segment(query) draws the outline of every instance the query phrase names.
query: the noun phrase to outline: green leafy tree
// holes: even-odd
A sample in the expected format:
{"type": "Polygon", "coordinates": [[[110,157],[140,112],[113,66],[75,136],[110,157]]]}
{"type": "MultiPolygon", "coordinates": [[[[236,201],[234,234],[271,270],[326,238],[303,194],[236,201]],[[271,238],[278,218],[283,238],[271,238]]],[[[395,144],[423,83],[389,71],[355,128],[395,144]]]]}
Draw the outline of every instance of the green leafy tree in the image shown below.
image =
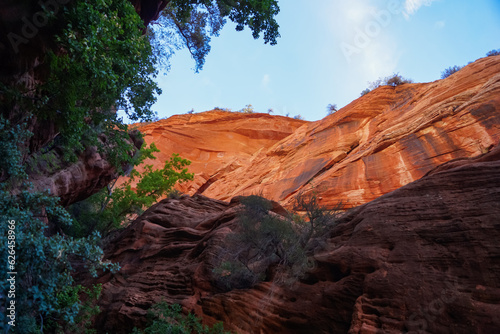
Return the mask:
{"type": "MultiPolygon", "coordinates": [[[[117,270],[117,265],[102,262],[102,251],[97,245],[100,241],[99,233],[83,238],[73,238],[60,232],[71,227],[74,223],[68,214],[49,193],[34,192],[27,181],[26,162],[33,156],[54,147],[63,152],[67,161],[74,161],[86,148],[95,147],[108,159],[121,174],[125,173],[124,166],[137,163],[127,127],[116,111],[121,110],[132,120],[151,121],[155,115],[152,106],[161,91],[153,80],[157,74],[158,46],[169,40],[144,36],[145,27],[129,0],[76,0],[59,7],[58,15],[49,15],[43,38],[43,47],[32,49],[21,57],[23,63],[37,63],[36,69],[26,76],[34,80],[21,80],[17,77],[2,76],[0,84],[0,100],[3,109],[0,121],[0,216],[0,233],[3,238],[9,238],[7,221],[16,221],[16,253],[19,291],[16,297],[19,332],[52,332],[75,323],[82,306],[71,273],[73,259],[86,265],[93,275],[99,269],[117,270]],[[27,88],[25,81],[35,84],[27,88]]],[[[164,16],[168,17],[177,38],[188,46],[200,70],[209,49],[210,35],[217,35],[226,17],[237,23],[237,31],[249,26],[255,38],[264,33],[264,41],[274,44],[279,35],[274,17],[279,11],[276,1],[229,1],[171,0],[164,16]]],[[[152,170],[135,177],[141,179],[144,198],[138,199],[127,190],[109,202],[110,207],[123,201],[135,209],[156,197],[149,185],[170,172],[165,169],[158,174],[152,170]]],[[[7,247],[0,249],[1,268],[6,272],[7,247]]],[[[3,278],[0,282],[1,300],[7,295],[8,284],[3,278]]],[[[4,303],[0,307],[0,324],[6,324],[4,303]]],[[[180,166],[184,163],[175,158],[171,167],[180,166]]],[[[176,46],[172,41],[167,48],[176,46]]],[[[19,55],[10,55],[13,60],[19,55]]]]}
{"type": "Polygon", "coordinates": [[[165,333],[186,334],[190,334],[194,333],[201,334],[219,334],[230,333],[224,331],[223,324],[220,322],[211,327],[204,325],[202,325],[200,321],[194,314],[190,313],[186,316],[182,314],[182,307],[177,304],[170,305],[163,301],[162,302],[155,304],[148,312],[149,323],[145,329],[143,330],[134,329],[133,334],[161,334],[165,333]]]}
{"type": "Polygon", "coordinates": [[[166,6],[159,19],[148,31],[155,52],[163,62],[164,68],[168,69],[168,60],[176,50],[186,47],[189,51],[196,64],[195,68],[197,72],[203,68],[206,56],[210,50],[211,36],[218,36],[222,28],[228,19],[236,23],[236,30],[240,31],[248,26],[252,32],[252,36],[257,39],[263,34],[264,42],[273,45],[277,43],[279,25],[274,18],[279,12],[278,0],[269,0],[265,1],[257,0],[230,1],[224,0],[171,0],[166,6]]]}
{"type": "MultiPolygon", "coordinates": [[[[21,146],[32,134],[21,126],[10,126],[10,122],[0,116],[0,154],[3,158],[0,164],[0,174],[2,178],[0,186],[0,233],[2,240],[7,240],[6,247],[0,248],[1,267],[3,272],[17,272],[16,279],[15,302],[17,312],[15,325],[19,333],[44,332],[54,331],[61,326],[75,324],[82,309],[82,303],[78,297],[77,288],[71,275],[73,268],[70,259],[78,259],[92,275],[96,275],[97,270],[119,270],[116,264],[102,262],[103,250],[97,245],[101,238],[97,232],[86,238],[71,238],[57,232],[62,226],[70,226],[73,222],[67,211],[58,204],[59,199],[46,193],[32,191],[30,184],[26,181],[27,176],[23,163],[23,153],[28,148],[21,146]],[[55,231],[49,230],[50,225],[55,231]]],[[[0,282],[0,295],[4,302],[11,291],[9,282],[2,278],[0,282]]],[[[0,305],[0,325],[5,328],[9,328],[5,302],[0,305]]]]}
{"type": "Polygon", "coordinates": [[[76,1],[62,7],[56,23],[60,30],[54,37],[58,52],[48,51],[45,61],[48,75],[43,84],[38,86],[35,94],[36,102],[30,108],[38,118],[53,120],[59,132],[57,145],[69,148],[64,151],[68,160],[74,160],[77,152],[82,152],[86,147],[96,146],[108,155],[112,163],[120,170],[123,161],[130,162],[131,158],[128,152],[134,148],[128,139],[126,127],[118,117],[116,111],[123,110],[131,120],[152,120],[156,114],[150,109],[160,91],[153,79],[158,75],[155,66],[156,60],[147,37],[142,35],[143,24],[132,5],[128,1],[118,0],[92,1],[76,1]],[[108,141],[107,145],[103,145],[97,139],[101,133],[105,135],[108,141]]]}
{"type": "MultiPolygon", "coordinates": [[[[130,173],[130,178],[119,187],[109,186],[84,201],[71,205],[70,211],[78,222],[77,227],[67,231],[72,235],[85,236],[96,230],[104,234],[129,222],[129,217],[134,217],[142,213],[144,209],[149,207],[160,198],[172,192],[175,185],[193,179],[193,174],[188,172],[186,167],[190,164],[189,160],[180,158],[178,154],[173,154],[169,160],[165,162],[163,168],[154,170],[152,165],[143,166],[144,171],[140,173],[134,168],[130,173]],[[137,181],[135,189],[131,189],[133,181],[137,181]]],[[[149,148],[144,147],[141,151],[140,162],[147,158],[155,159],[153,152],[159,152],[153,142],[149,148]]]]}

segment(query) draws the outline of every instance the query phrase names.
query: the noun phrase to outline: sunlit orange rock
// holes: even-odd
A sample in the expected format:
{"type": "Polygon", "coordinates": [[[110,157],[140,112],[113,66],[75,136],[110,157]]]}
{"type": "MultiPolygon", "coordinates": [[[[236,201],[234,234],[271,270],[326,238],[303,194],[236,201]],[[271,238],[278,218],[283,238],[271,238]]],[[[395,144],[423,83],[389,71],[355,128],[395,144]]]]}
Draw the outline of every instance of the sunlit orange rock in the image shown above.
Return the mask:
{"type": "Polygon", "coordinates": [[[290,135],[301,126],[307,122],[286,117],[255,113],[256,114],[247,114],[215,110],[209,112],[190,114],[178,115],[146,125],[139,125],[138,129],[144,134],[145,141],[150,145],[153,141],[160,150],[156,160],[148,160],[144,163],[151,164],[156,168],[161,168],[173,153],[179,153],[181,157],[190,160],[189,172],[195,174],[194,181],[180,185],[179,189],[190,194],[201,192],[220,175],[225,175],[244,166],[251,165],[253,157],[263,151],[265,152],[276,143],[290,135]]]}
{"type": "Polygon", "coordinates": [[[216,113],[177,116],[142,128],[148,142],[155,141],[161,150],[163,159],[174,151],[193,161],[191,171],[196,173],[195,181],[183,189],[191,194],[197,192],[212,198],[227,200],[235,196],[262,192],[267,197],[289,207],[296,192],[317,191],[324,205],[332,206],[339,201],[355,206],[367,202],[420,178],[437,165],[455,158],[475,156],[485,152],[500,141],[500,56],[481,58],[446,79],[428,83],[406,84],[397,87],[383,86],[361,97],[335,113],[319,121],[307,123],[276,116],[216,113]]]}

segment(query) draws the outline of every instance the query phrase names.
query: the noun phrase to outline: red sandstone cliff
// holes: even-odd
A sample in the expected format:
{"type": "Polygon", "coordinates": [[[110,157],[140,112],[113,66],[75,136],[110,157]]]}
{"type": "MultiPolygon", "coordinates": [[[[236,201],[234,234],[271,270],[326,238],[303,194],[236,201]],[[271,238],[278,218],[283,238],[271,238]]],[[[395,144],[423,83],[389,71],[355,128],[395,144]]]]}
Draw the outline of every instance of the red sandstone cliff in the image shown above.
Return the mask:
{"type": "Polygon", "coordinates": [[[145,163],[161,168],[166,160],[174,153],[180,153],[181,157],[188,159],[192,162],[188,170],[196,175],[193,182],[184,184],[179,187],[182,191],[193,194],[197,192],[203,192],[218,175],[224,176],[233,171],[251,165],[253,157],[260,152],[266,152],[269,148],[290,135],[307,122],[286,117],[263,114],[249,114],[220,111],[212,111],[203,113],[179,115],[147,125],[139,125],[138,129],[144,134],[144,138],[147,143],[154,142],[160,151],[156,160],[147,160],[145,163]]]}
{"type": "MultiPolygon", "coordinates": [[[[235,114],[230,122],[226,113],[213,113],[179,116],[141,128],[147,142],[154,142],[162,149],[164,158],[175,152],[194,161],[191,171],[196,173],[195,181],[183,190],[191,194],[197,192],[212,198],[227,200],[237,195],[262,192],[267,197],[288,206],[298,191],[309,191],[313,186],[326,205],[332,205],[341,200],[352,206],[365,203],[420,178],[437,165],[455,158],[474,156],[486,152],[500,141],[500,56],[479,59],[448,78],[429,83],[407,84],[396,87],[384,86],[354,101],[334,114],[316,122],[306,123],[293,123],[278,116],[235,114]],[[228,135],[234,128],[246,129],[235,137],[228,135]],[[251,130],[245,127],[252,122],[256,125],[251,130]],[[269,125],[261,129],[261,124],[269,125]]],[[[162,164],[161,159],[154,164],[162,164]]]]}
{"type": "Polygon", "coordinates": [[[180,303],[186,311],[193,311],[208,324],[222,319],[227,329],[241,333],[494,333],[500,326],[500,146],[479,158],[458,160],[440,166],[418,180],[348,212],[332,230],[326,248],[315,253],[316,266],[305,279],[290,288],[263,282],[254,288],[221,293],[210,283],[214,260],[224,244],[224,236],[238,224],[238,202],[225,203],[198,195],[159,202],[113,239],[106,251],[106,258],[120,263],[122,268],[117,275],[107,274],[97,280],[105,285],[99,302],[102,312],[96,320],[97,328],[103,332],[127,333],[132,327],[144,325],[146,311],[152,304],[163,299],[170,303],[180,303]]]}

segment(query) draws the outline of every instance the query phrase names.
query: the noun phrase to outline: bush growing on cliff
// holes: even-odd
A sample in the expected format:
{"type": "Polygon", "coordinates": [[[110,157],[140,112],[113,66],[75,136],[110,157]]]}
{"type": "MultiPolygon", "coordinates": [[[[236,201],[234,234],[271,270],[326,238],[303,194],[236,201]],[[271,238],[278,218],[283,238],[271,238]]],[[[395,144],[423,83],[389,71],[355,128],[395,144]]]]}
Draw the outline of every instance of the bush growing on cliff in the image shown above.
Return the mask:
{"type": "Polygon", "coordinates": [[[391,76],[385,78],[383,82],[384,82],[385,85],[393,86],[394,87],[405,84],[409,83],[413,83],[413,80],[406,78],[403,77],[397,73],[396,73],[391,76]]]}
{"type": "Polygon", "coordinates": [[[367,88],[361,92],[360,95],[363,96],[367,94],[371,91],[369,88],[367,88]]]}
{"type": "Polygon", "coordinates": [[[405,84],[409,83],[413,83],[413,80],[406,78],[402,77],[399,73],[395,73],[390,76],[388,76],[384,78],[380,78],[372,82],[369,82],[369,87],[366,89],[362,91],[361,95],[364,95],[373,90],[381,86],[385,86],[386,85],[394,87],[405,84]]]}
{"type": "MultiPolygon", "coordinates": [[[[79,236],[86,236],[95,231],[105,234],[112,230],[125,225],[129,222],[129,217],[133,218],[142,213],[144,209],[149,207],[161,197],[170,193],[175,185],[193,179],[193,174],[189,173],[186,167],[190,164],[189,160],[180,158],[178,154],[173,154],[170,159],[166,161],[163,168],[154,170],[152,165],[143,166],[144,171],[140,173],[134,168],[130,173],[130,178],[117,188],[113,184],[81,202],[73,204],[69,209],[70,212],[78,222],[75,227],[66,231],[72,235],[79,236]],[[136,188],[134,191],[131,185],[132,181],[137,181],[136,188]]],[[[143,147],[140,162],[147,158],[155,159],[153,152],[159,152],[153,142],[149,148],[143,147]]]]}
{"type": "Polygon", "coordinates": [[[316,195],[307,196],[299,195],[294,209],[305,212],[307,218],[305,219],[296,214],[292,214],[287,218],[271,212],[272,204],[268,199],[255,195],[240,199],[243,209],[238,217],[239,225],[225,240],[225,250],[220,255],[220,264],[214,271],[216,282],[222,289],[249,288],[261,281],[272,281],[281,284],[291,284],[304,276],[306,272],[313,267],[314,263],[310,257],[314,249],[323,245],[320,241],[336,223],[337,217],[336,212],[321,207],[318,203],[316,195]]]}
{"type": "Polygon", "coordinates": [[[456,66],[452,66],[444,70],[441,74],[441,79],[444,79],[457,72],[463,68],[463,66],[458,66],[454,65],[456,66]]]}
{"type": "Polygon", "coordinates": [[[500,55],[500,49],[496,49],[498,50],[492,50],[487,53],[486,56],[496,56],[500,55]]]}
{"type": "Polygon", "coordinates": [[[255,113],[254,107],[250,104],[247,105],[243,108],[240,110],[238,111],[242,113],[252,114],[250,113],[255,113]]]}

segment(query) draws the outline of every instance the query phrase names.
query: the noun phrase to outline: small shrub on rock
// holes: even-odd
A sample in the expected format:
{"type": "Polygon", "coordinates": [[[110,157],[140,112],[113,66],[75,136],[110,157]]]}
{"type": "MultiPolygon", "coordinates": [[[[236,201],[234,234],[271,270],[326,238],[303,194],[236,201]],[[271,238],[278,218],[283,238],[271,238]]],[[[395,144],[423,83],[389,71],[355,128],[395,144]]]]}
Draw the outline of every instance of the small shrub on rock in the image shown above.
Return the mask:
{"type": "Polygon", "coordinates": [[[463,68],[463,66],[458,66],[454,65],[456,66],[452,66],[444,70],[441,74],[441,79],[444,79],[457,72],[463,68]]]}
{"type": "Polygon", "coordinates": [[[250,114],[255,113],[254,107],[250,104],[248,104],[248,105],[241,109],[239,112],[246,113],[250,114]]]}
{"type": "Polygon", "coordinates": [[[369,88],[366,88],[366,89],[362,91],[360,95],[363,96],[367,94],[371,91],[369,88]]]}
{"type": "Polygon", "coordinates": [[[307,196],[299,195],[294,209],[299,210],[305,214],[305,219],[297,214],[290,214],[287,218],[270,211],[273,207],[272,202],[260,196],[254,195],[241,199],[242,209],[238,217],[239,224],[233,232],[226,237],[224,250],[219,255],[219,264],[213,271],[216,283],[221,289],[225,290],[249,288],[261,281],[271,281],[281,284],[292,284],[299,279],[303,278],[306,273],[314,267],[314,262],[310,257],[314,251],[324,243],[319,239],[325,239],[328,233],[337,221],[337,213],[320,206],[316,194],[307,196]]]}
{"type": "Polygon", "coordinates": [[[385,86],[386,85],[394,87],[405,84],[409,83],[413,83],[413,80],[406,78],[403,77],[397,73],[395,73],[392,75],[384,78],[380,78],[372,82],[369,82],[369,87],[362,92],[361,95],[363,95],[381,86],[385,86]]]}
{"type": "Polygon", "coordinates": [[[327,114],[330,115],[336,112],[338,109],[336,104],[329,104],[327,107],[327,114]]]}
{"type": "Polygon", "coordinates": [[[498,50],[492,50],[487,53],[486,56],[490,57],[491,56],[496,56],[500,55],[500,49],[496,49],[498,50]]]}
{"type": "Polygon", "coordinates": [[[413,83],[413,80],[405,78],[400,75],[396,73],[391,76],[385,78],[384,81],[385,84],[391,86],[395,87],[401,85],[409,83],[413,83]]]}

